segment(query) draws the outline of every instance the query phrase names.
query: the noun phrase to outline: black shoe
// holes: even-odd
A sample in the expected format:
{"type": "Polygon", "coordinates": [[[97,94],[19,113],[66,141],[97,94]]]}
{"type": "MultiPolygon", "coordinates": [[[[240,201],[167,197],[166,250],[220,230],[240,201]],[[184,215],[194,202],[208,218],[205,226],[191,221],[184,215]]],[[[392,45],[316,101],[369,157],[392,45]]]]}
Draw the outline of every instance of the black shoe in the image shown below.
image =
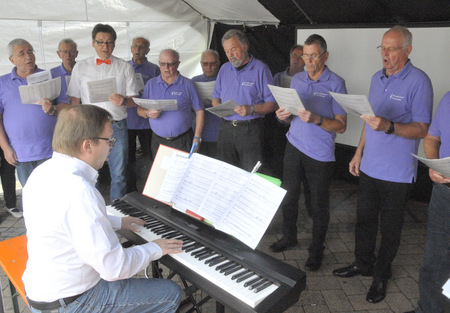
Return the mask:
{"type": "Polygon", "coordinates": [[[411,311],[405,312],[403,313],[415,313],[415,310],[411,311]]]}
{"type": "Polygon", "coordinates": [[[285,239],[284,236],[283,238],[271,245],[269,248],[272,252],[281,252],[287,249],[288,248],[295,247],[298,243],[298,241],[296,239],[292,240],[285,239]]]}
{"type": "Polygon", "coordinates": [[[337,269],[332,272],[334,276],[341,277],[351,277],[359,275],[366,276],[372,276],[372,271],[364,271],[360,269],[357,265],[353,263],[354,264],[349,265],[349,266],[337,269]]]}
{"type": "Polygon", "coordinates": [[[309,271],[317,271],[321,266],[321,261],[323,257],[324,256],[317,258],[315,258],[309,257],[306,262],[305,265],[305,269],[309,271]]]}
{"type": "Polygon", "coordinates": [[[385,298],[386,294],[387,284],[387,280],[383,279],[379,280],[374,280],[367,294],[366,299],[368,302],[373,303],[377,303],[381,301],[385,298]]]}

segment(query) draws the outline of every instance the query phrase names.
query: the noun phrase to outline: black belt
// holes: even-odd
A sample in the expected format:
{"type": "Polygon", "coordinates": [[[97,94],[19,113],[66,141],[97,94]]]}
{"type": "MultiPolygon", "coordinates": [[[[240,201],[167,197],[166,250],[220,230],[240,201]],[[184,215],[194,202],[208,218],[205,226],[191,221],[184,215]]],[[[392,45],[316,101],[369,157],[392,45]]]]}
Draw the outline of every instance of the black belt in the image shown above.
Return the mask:
{"type": "Polygon", "coordinates": [[[155,133],[154,134],[158,137],[165,140],[170,141],[177,139],[189,133],[192,129],[188,129],[187,131],[177,136],[173,137],[164,137],[160,136],[155,133]]]}
{"type": "Polygon", "coordinates": [[[222,121],[223,123],[230,124],[236,127],[236,126],[240,126],[247,125],[259,122],[260,119],[258,118],[254,119],[246,120],[227,120],[223,119],[222,121]]]}
{"type": "Polygon", "coordinates": [[[113,124],[124,121],[126,119],[121,119],[123,120],[112,120],[111,123],[113,124]]]}
{"type": "Polygon", "coordinates": [[[27,299],[29,305],[38,310],[52,310],[57,309],[61,307],[64,307],[76,300],[77,298],[81,296],[81,294],[75,296],[63,298],[52,302],[42,302],[34,301],[28,298],[27,299]]]}

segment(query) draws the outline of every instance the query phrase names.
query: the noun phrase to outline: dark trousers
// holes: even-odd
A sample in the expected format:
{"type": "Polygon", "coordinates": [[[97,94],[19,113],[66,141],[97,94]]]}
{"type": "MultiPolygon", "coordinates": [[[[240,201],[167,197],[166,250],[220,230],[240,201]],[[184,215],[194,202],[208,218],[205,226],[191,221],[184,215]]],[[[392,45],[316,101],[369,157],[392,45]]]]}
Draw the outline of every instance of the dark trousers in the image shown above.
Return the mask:
{"type": "Polygon", "coordinates": [[[309,184],[311,195],[311,203],[313,224],[312,235],[312,241],[308,249],[311,257],[321,258],[324,248],[324,243],[328,227],[330,217],[329,208],[329,200],[330,194],[329,189],[334,167],[334,162],[321,162],[313,159],[301,152],[289,142],[287,142],[285,151],[282,188],[288,190],[282,203],[283,221],[283,236],[289,239],[296,239],[297,233],[298,202],[301,192],[301,184],[302,176],[305,176],[309,184]]]}
{"type": "Polygon", "coordinates": [[[151,151],[151,147],[152,133],[151,129],[140,129],[136,130],[132,129],[128,129],[128,143],[129,141],[128,150],[127,183],[127,192],[137,191],[136,183],[138,175],[144,177],[148,176],[148,175],[153,159],[151,151]],[[141,147],[142,153],[142,157],[141,161],[139,165],[137,163],[136,153],[137,149],[136,138],[138,138],[141,147]]]}
{"type": "Polygon", "coordinates": [[[200,144],[200,148],[199,152],[204,155],[213,158],[218,158],[217,143],[218,142],[208,142],[204,141],[200,144]]]}
{"type": "Polygon", "coordinates": [[[419,287],[419,307],[415,309],[415,313],[440,312],[444,312],[447,305],[446,297],[442,293],[442,287],[450,276],[450,186],[442,184],[434,184],[428,211],[427,239],[425,249],[423,265],[420,270],[419,287]]]}
{"type": "Polygon", "coordinates": [[[6,207],[9,209],[16,207],[16,188],[15,167],[8,163],[4,157],[3,151],[0,149],[1,166],[0,167],[0,176],[6,207]]]}
{"type": "Polygon", "coordinates": [[[247,171],[251,171],[258,161],[262,161],[262,152],[263,138],[262,119],[255,119],[248,121],[237,122],[234,126],[231,122],[222,119],[219,130],[218,139],[218,151],[220,160],[241,168],[247,171]]]}
{"type": "Polygon", "coordinates": [[[189,130],[175,138],[170,140],[168,140],[153,133],[152,137],[151,146],[152,155],[154,159],[160,144],[168,146],[177,149],[187,152],[190,152],[192,145],[194,135],[192,129],[189,130]]]}
{"type": "Polygon", "coordinates": [[[357,220],[355,228],[355,250],[356,264],[364,270],[369,270],[373,269],[373,275],[374,279],[388,279],[392,276],[391,265],[397,252],[400,242],[401,234],[406,206],[412,184],[408,183],[398,183],[380,180],[372,178],[361,172],[359,179],[359,185],[357,209],[357,220]],[[381,241],[377,256],[375,258],[375,251],[378,228],[380,225],[381,241]]]}

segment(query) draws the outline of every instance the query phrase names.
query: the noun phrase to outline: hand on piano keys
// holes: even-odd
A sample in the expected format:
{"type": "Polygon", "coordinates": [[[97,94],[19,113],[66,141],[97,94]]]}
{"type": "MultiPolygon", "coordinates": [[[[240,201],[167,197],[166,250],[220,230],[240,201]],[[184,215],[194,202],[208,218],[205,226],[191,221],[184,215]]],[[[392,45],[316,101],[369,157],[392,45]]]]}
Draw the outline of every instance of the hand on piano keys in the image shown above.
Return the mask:
{"type": "Polygon", "coordinates": [[[139,218],[128,216],[122,218],[121,230],[130,230],[136,232],[140,232],[140,231],[145,224],[146,222],[143,220],[139,218]]]}
{"type": "Polygon", "coordinates": [[[167,254],[181,253],[182,249],[183,241],[176,239],[158,239],[151,241],[157,244],[162,250],[163,254],[162,253],[163,256],[167,254]]]}

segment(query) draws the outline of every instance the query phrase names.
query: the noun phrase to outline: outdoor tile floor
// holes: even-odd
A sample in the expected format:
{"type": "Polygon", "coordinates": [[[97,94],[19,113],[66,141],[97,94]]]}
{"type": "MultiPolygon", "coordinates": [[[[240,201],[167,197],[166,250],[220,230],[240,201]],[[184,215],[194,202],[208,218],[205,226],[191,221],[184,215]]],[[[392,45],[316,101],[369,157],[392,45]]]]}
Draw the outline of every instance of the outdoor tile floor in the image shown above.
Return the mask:
{"type": "MultiPolygon", "coordinates": [[[[401,245],[393,265],[393,276],[388,285],[388,293],[385,300],[377,304],[368,303],[365,299],[372,278],[360,276],[342,279],[332,276],[333,269],[347,265],[353,261],[354,239],[354,224],[356,211],[357,191],[357,185],[335,180],[332,185],[331,208],[331,219],[326,244],[325,256],[322,267],[316,272],[307,272],[307,278],[306,289],[301,293],[299,301],[287,311],[291,313],[362,312],[378,313],[401,312],[412,310],[416,305],[418,298],[418,285],[419,271],[422,261],[426,235],[426,224],[427,204],[410,200],[408,206],[409,210],[406,214],[402,237],[401,245]]],[[[281,236],[281,212],[277,213],[258,247],[262,251],[271,255],[304,271],[304,264],[308,256],[307,248],[310,242],[312,222],[307,213],[301,196],[299,203],[300,214],[298,224],[299,233],[298,237],[299,245],[293,249],[280,253],[275,254],[270,252],[268,247],[281,236]]],[[[4,210],[4,202],[0,196],[0,241],[24,234],[25,230],[23,219],[15,219],[4,210]]],[[[4,273],[0,270],[6,312],[12,312],[7,278],[4,273]]],[[[202,307],[202,312],[214,312],[215,304],[211,301],[202,307]]],[[[30,312],[21,299],[18,299],[22,312],[30,312]]],[[[196,293],[197,298],[201,298],[201,292],[196,293]]],[[[180,311],[185,312],[188,308],[183,307],[180,311]]],[[[20,189],[18,199],[20,205],[20,189]]]]}

